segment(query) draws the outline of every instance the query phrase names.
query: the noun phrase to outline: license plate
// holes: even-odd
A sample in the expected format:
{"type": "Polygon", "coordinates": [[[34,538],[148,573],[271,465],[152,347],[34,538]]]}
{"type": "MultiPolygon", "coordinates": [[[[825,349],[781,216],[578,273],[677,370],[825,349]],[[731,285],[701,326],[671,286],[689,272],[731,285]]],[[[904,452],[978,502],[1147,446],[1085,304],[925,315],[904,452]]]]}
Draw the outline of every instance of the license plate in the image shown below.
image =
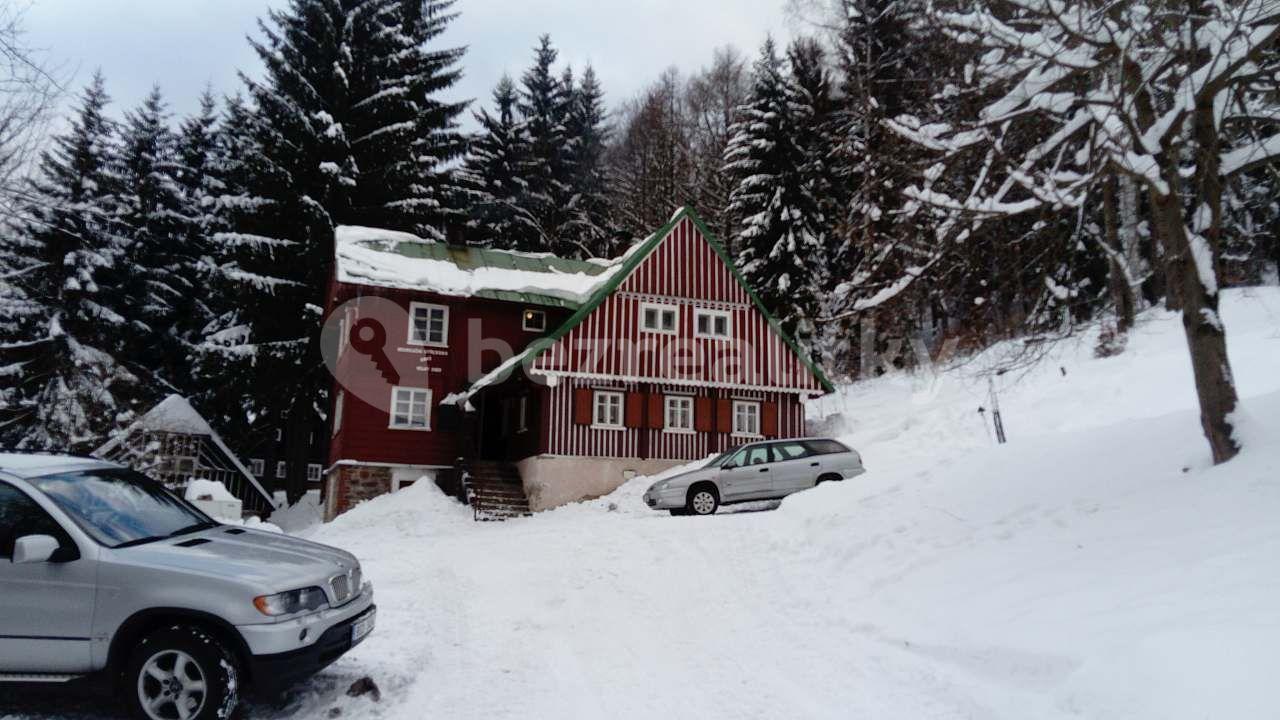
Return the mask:
{"type": "Polygon", "coordinates": [[[371,632],[375,624],[376,611],[369,613],[352,624],[351,631],[351,640],[353,644],[357,643],[371,632]]]}

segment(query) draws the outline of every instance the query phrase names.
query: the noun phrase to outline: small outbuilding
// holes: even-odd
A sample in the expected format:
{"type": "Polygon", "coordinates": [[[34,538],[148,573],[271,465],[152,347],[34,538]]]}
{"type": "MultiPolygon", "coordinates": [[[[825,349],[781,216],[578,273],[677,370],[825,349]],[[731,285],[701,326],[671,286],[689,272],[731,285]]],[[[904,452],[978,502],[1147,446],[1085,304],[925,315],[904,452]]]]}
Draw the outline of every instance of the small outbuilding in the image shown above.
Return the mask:
{"type": "Polygon", "coordinates": [[[271,497],[207,422],[183,396],[171,394],[114,438],[93,452],[94,456],[120,463],[144,473],[182,495],[194,480],[218,481],[241,502],[245,515],[266,516],[276,507],[271,497]]]}

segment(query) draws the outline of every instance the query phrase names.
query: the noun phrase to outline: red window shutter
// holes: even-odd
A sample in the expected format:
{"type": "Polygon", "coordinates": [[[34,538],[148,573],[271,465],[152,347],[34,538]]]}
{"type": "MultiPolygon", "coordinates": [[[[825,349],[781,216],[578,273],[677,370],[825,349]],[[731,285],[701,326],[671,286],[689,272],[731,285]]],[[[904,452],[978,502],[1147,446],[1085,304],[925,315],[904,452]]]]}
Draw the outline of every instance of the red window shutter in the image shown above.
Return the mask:
{"type": "Polygon", "coordinates": [[[717,412],[716,423],[717,431],[723,433],[730,433],[732,430],[732,400],[725,398],[717,399],[717,412]]]}
{"type": "Polygon", "coordinates": [[[637,392],[630,392],[625,395],[624,420],[625,426],[629,428],[640,428],[643,424],[643,408],[644,394],[637,392]]]}
{"type": "Polygon", "coordinates": [[[778,433],[778,404],[775,402],[763,402],[761,405],[761,434],[767,437],[777,437],[778,433]]]}
{"type": "Polygon", "coordinates": [[[574,422],[577,424],[587,425],[591,424],[593,417],[593,391],[588,388],[579,388],[574,390],[574,422]]]}
{"type": "Polygon", "coordinates": [[[712,427],[712,403],[711,398],[705,397],[696,397],[694,405],[694,426],[696,431],[701,432],[709,432],[712,427]]]}
{"type": "Polygon", "coordinates": [[[652,393],[647,396],[648,400],[648,427],[654,429],[662,429],[665,425],[665,419],[664,417],[665,409],[663,397],[660,393],[652,393]]]}

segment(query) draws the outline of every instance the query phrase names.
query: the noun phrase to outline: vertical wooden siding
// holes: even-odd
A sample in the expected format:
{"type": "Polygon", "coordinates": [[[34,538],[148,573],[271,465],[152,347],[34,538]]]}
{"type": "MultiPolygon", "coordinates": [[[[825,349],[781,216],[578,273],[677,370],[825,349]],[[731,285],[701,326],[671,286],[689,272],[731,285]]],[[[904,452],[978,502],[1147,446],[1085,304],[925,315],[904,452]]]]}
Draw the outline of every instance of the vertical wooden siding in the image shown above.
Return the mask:
{"type": "MultiPolygon", "coordinates": [[[[548,390],[549,421],[547,425],[546,452],[555,455],[638,458],[645,445],[640,439],[647,435],[647,459],[695,460],[749,441],[749,438],[735,437],[726,432],[669,432],[662,429],[642,428],[600,429],[574,422],[574,391],[579,388],[605,389],[626,392],[635,392],[642,389],[638,383],[604,382],[581,379],[566,379],[548,390]]],[[[778,404],[778,437],[796,437],[804,434],[804,408],[794,393],[753,390],[720,391],[719,396],[743,400],[772,401],[778,404]]],[[[712,396],[710,388],[669,385],[649,386],[650,391],[657,393],[703,397],[712,396]]]]}
{"type": "Polygon", "coordinates": [[[816,377],[772,328],[728,268],[689,219],[681,220],[606,300],[533,363],[536,371],[641,381],[707,383],[728,387],[823,391],[816,377]],[[679,310],[678,335],[639,331],[640,308],[645,302],[673,305],[679,310]],[[694,337],[694,312],[700,308],[730,312],[733,337],[727,341],[694,337]]]}

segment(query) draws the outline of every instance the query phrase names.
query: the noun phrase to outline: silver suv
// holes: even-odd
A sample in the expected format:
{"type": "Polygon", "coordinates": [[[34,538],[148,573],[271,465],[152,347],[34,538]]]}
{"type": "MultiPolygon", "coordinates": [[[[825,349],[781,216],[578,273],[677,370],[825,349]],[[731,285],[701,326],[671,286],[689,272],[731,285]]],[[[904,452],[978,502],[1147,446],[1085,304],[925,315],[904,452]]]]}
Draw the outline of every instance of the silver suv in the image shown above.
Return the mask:
{"type": "Polygon", "coordinates": [[[713,458],[698,468],[657,482],[642,496],[649,508],[669,510],[672,515],[709,515],[715,513],[720,505],[781,498],[824,482],[852,478],[865,472],[860,455],[840,442],[827,438],[800,438],[794,439],[756,442],[732,449],[713,458]]]}
{"type": "Polygon", "coordinates": [[[348,552],[284,535],[220,524],[145,476],[113,463],[69,456],[0,454],[0,682],[63,683],[85,679],[125,699],[136,716],[149,720],[202,720],[231,717],[246,684],[272,692],[325,667],[371,632],[376,613],[371,585],[362,581],[359,562],[348,552]]]}

